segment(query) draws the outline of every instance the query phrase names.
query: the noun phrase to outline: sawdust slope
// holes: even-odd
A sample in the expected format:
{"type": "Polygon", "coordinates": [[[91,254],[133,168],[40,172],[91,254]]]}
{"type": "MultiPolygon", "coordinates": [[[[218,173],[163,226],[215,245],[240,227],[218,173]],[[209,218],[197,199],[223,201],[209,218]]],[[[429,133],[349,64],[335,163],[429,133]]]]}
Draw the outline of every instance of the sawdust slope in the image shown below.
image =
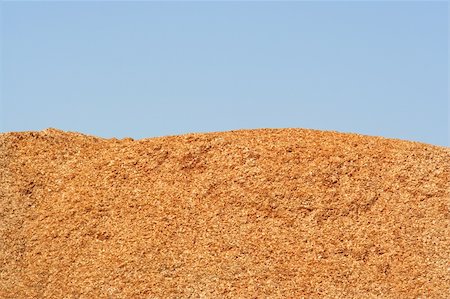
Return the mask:
{"type": "Polygon", "coordinates": [[[443,298],[450,297],[448,263],[450,256],[449,231],[450,149],[412,142],[332,132],[295,129],[271,130],[245,130],[220,133],[198,134],[139,140],[104,139],[50,129],[44,131],[0,134],[0,298],[153,298],[208,297],[273,298],[324,297],[443,298]]]}

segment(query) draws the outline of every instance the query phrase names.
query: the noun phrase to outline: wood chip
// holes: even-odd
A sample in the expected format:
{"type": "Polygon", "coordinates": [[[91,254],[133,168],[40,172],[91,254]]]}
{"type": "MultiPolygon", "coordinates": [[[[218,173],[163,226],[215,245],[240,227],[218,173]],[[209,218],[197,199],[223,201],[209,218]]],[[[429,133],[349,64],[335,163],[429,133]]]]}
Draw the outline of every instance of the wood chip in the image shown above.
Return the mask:
{"type": "Polygon", "coordinates": [[[41,132],[0,133],[0,298],[312,298],[450,298],[450,223],[449,210],[450,188],[450,148],[384,138],[300,129],[278,129],[244,130],[219,133],[196,134],[137,140],[105,139],[52,129],[41,132]]]}

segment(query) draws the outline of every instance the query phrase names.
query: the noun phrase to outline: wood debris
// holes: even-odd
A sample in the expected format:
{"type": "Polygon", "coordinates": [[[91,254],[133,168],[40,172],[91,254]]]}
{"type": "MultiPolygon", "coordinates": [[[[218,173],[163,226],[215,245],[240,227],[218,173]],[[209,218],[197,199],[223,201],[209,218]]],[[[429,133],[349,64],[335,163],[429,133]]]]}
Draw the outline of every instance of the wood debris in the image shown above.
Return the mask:
{"type": "Polygon", "coordinates": [[[450,148],[384,138],[301,129],[274,129],[246,130],[134,140],[105,139],[52,129],[37,132],[0,133],[0,298],[340,298],[450,298],[450,223],[449,210],[450,188],[450,148]]]}

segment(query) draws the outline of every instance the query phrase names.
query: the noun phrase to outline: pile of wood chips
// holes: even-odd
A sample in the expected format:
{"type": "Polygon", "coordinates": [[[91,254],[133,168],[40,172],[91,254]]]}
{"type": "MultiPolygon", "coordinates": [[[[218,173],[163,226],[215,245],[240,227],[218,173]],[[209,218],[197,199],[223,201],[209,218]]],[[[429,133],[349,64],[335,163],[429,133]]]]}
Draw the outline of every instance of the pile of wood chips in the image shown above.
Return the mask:
{"type": "Polygon", "coordinates": [[[105,139],[52,129],[42,131],[0,134],[0,298],[350,298],[450,298],[450,214],[450,148],[384,138],[301,129],[262,129],[176,136],[138,140],[105,139]]]}

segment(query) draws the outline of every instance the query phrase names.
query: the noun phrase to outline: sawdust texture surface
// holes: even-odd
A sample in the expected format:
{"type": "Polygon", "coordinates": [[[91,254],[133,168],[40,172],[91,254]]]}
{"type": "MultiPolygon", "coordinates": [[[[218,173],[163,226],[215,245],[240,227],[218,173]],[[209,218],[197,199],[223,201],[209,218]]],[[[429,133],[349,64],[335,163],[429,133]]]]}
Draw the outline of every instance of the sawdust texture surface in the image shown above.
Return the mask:
{"type": "Polygon", "coordinates": [[[0,298],[340,298],[450,298],[449,262],[450,258],[449,227],[450,169],[450,149],[421,143],[333,132],[297,129],[244,130],[219,133],[195,134],[137,140],[127,139],[105,139],[52,129],[41,132],[0,133],[0,298]]]}

